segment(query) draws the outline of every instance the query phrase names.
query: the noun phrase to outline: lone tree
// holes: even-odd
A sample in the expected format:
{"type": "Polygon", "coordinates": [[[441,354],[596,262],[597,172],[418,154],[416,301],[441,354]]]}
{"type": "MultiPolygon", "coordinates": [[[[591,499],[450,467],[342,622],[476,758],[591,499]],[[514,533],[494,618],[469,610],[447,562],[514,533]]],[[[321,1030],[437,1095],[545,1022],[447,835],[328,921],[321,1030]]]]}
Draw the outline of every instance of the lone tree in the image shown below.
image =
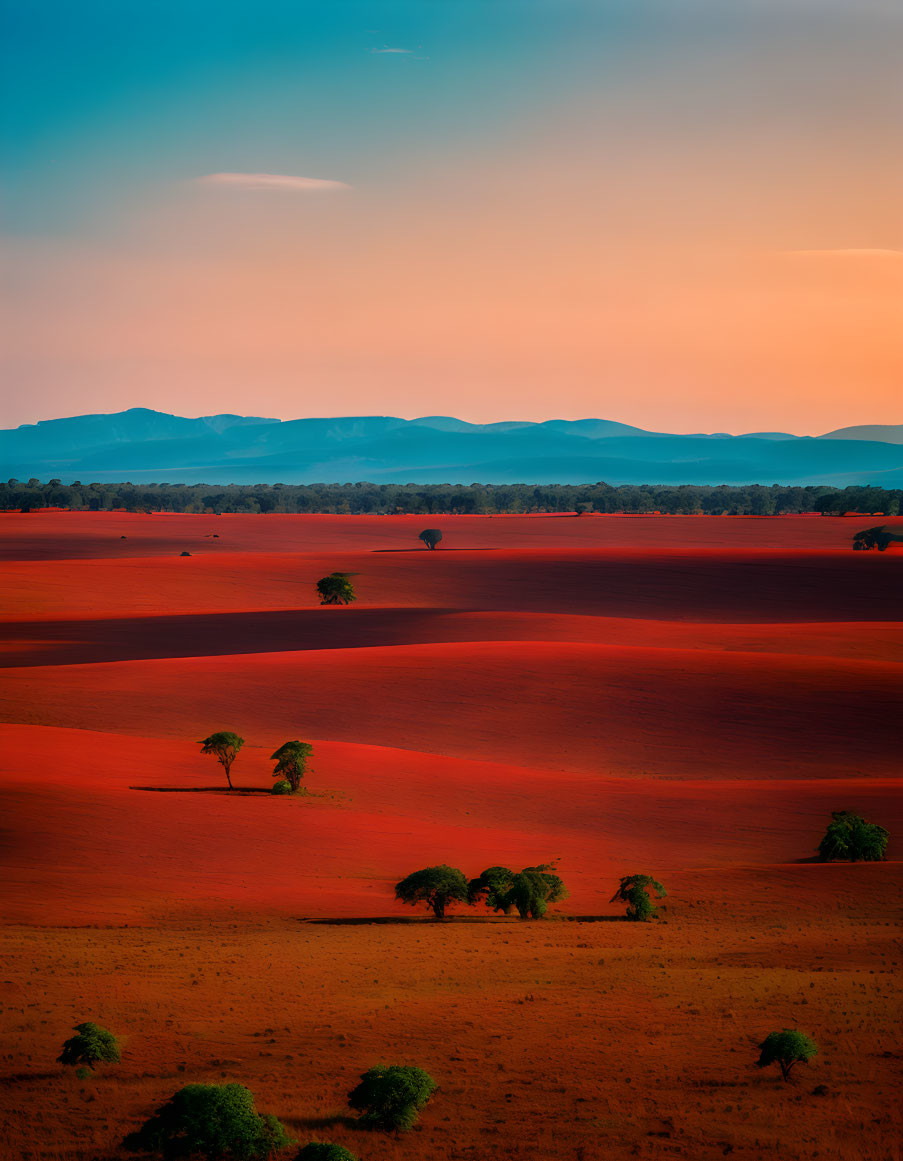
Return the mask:
{"type": "Polygon", "coordinates": [[[436,546],[443,538],[441,530],[432,528],[434,529],[426,529],[419,534],[418,539],[424,542],[429,550],[434,550],[436,546]]]}
{"type": "Polygon", "coordinates": [[[396,1132],[409,1130],[417,1120],[419,1112],[426,1104],[438,1085],[423,1069],[411,1066],[377,1066],[363,1074],[360,1082],[348,1097],[350,1107],[362,1114],[361,1120],[375,1128],[396,1132]]]}
{"type": "Polygon", "coordinates": [[[796,1030],[786,1029],[770,1033],[760,1046],[760,1056],[757,1062],[757,1067],[764,1068],[776,1062],[779,1064],[784,1082],[789,1080],[791,1070],[797,1062],[807,1062],[817,1054],[818,1050],[816,1043],[803,1033],[796,1030]]]}
{"type": "Polygon", "coordinates": [[[510,914],[515,908],[522,919],[537,919],[544,916],[550,904],[568,897],[568,893],[553,864],[543,864],[516,872],[501,866],[490,867],[468,884],[468,901],[472,904],[483,902],[489,909],[510,914]]]}
{"type": "Polygon", "coordinates": [[[107,1030],[92,1022],[85,1022],[75,1026],[76,1035],[65,1041],[58,1062],[64,1065],[77,1066],[85,1065],[92,1070],[97,1063],[120,1063],[121,1053],[116,1037],[107,1030]]]}
{"type": "Polygon", "coordinates": [[[424,902],[438,920],[444,919],[446,907],[453,902],[466,902],[468,898],[468,884],[461,870],[443,864],[415,871],[395,885],[395,898],[407,904],[414,905],[424,902]]]}
{"type": "Polygon", "coordinates": [[[818,852],[822,860],[881,861],[885,859],[889,832],[878,824],[868,823],[860,816],[848,811],[832,812],[832,819],[818,847],[818,852]]]}
{"type": "Polygon", "coordinates": [[[228,731],[221,731],[212,734],[207,738],[198,742],[202,747],[201,754],[213,754],[222,765],[226,774],[229,790],[233,789],[230,774],[231,767],[244,743],[244,739],[235,733],[228,731]]]}
{"type": "Polygon", "coordinates": [[[331,1143],[311,1142],[298,1152],[295,1161],[357,1161],[355,1155],[345,1148],[337,1144],[331,1143]]]}
{"type": "Polygon", "coordinates": [[[129,1151],[159,1153],[166,1159],[199,1156],[211,1161],[227,1158],[242,1161],[255,1158],[266,1158],[292,1143],[284,1127],[276,1117],[257,1114],[251,1092],[242,1085],[233,1083],[221,1085],[191,1084],[178,1091],[136,1132],[129,1135],[123,1144],[129,1151]]]}
{"type": "Polygon", "coordinates": [[[301,781],[307,769],[307,760],[313,750],[312,744],[293,740],[284,743],[271,755],[271,759],[276,763],[273,773],[273,777],[289,783],[291,793],[297,793],[300,789],[301,781]]]}
{"type": "Polygon", "coordinates": [[[617,890],[609,902],[623,901],[628,904],[626,914],[628,920],[645,922],[657,916],[657,909],[654,905],[647,889],[652,887],[659,899],[665,898],[667,893],[663,885],[649,875],[641,874],[622,877],[617,890]]]}
{"type": "Polygon", "coordinates": [[[346,605],[356,600],[356,595],[350,577],[356,574],[350,573],[335,572],[317,581],[316,587],[320,597],[320,605],[346,605]]]}

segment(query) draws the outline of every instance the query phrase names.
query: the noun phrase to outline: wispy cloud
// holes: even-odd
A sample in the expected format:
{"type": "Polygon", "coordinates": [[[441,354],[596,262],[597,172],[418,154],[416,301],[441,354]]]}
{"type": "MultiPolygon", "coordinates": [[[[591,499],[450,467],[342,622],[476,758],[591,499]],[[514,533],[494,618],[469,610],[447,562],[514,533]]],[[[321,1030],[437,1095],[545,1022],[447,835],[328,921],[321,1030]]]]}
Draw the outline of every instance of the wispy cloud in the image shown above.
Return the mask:
{"type": "Polygon", "coordinates": [[[202,176],[196,179],[196,183],[212,186],[229,187],[253,190],[265,190],[305,192],[344,190],[351,188],[347,183],[334,180],[281,174],[222,172],[202,176]]]}
{"type": "Polygon", "coordinates": [[[374,54],[397,54],[408,55],[412,54],[412,50],[398,47],[383,47],[381,48],[373,48],[369,51],[374,54]]]}
{"type": "Polygon", "coordinates": [[[899,259],[903,257],[903,250],[890,248],[825,248],[821,249],[801,249],[784,251],[784,253],[795,256],[811,256],[818,257],[827,256],[850,257],[875,257],[899,259]]]}

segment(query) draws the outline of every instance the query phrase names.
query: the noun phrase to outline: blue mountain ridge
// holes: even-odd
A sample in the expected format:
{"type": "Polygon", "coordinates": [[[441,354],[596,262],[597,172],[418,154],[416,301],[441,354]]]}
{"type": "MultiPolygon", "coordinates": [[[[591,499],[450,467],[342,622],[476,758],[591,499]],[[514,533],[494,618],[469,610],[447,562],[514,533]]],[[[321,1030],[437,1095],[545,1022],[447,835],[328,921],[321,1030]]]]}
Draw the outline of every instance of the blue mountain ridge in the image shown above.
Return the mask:
{"type": "Polygon", "coordinates": [[[324,483],[366,481],[381,483],[653,483],[872,484],[888,487],[903,486],[903,424],[850,428],[816,437],[762,431],[736,436],[723,433],[682,435],[657,432],[603,419],[517,421],[477,424],[442,415],[407,420],[389,415],[282,420],[229,414],[187,418],[137,407],[123,412],[60,418],[0,431],[0,469],[6,477],[94,481],[241,483],[324,483]],[[879,431],[883,438],[856,438],[879,431]]]}

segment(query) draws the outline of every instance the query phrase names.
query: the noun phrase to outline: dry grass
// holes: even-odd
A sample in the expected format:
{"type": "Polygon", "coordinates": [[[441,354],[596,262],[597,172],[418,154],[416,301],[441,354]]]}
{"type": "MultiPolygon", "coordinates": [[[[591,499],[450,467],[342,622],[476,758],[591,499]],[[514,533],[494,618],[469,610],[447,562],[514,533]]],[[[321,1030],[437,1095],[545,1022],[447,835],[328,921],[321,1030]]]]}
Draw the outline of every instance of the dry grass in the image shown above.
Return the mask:
{"type": "Polygon", "coordinates": [[[186,1081],[241,1081],[253,1090],[261,1110],[276,1113],[300,1141],[326,1136],[369,1161],[574,1158],[761,1158],[885,1161],[899,1156],[899,1047],[894,1028],[899,957],[889,920],[901,898],[899,867],[836,869],[871,872],[868,890],[831,898],[806,896],[802,869],[757,881],[753,872],[729,876],[730,908],[722,904],[715,876],[679,876],[668,922],[651,925],[568,921],[332,926],[272,920],[259,925],[199,923],[183,930],[10,928],[4,932],[3,1117],[0,1156],[54,1161],[117,1157],[116,1143],[186,1081]],[[441,1086],[414,1133],[400,1139],[360,1131],[347,1121],[345,1098],[361,1070],[380,1062],[417,1063],[432,1072],[441,1086]],[[82,1083],[53,1062],[72,1023],[93,1017],[125,1039],[123,1062],[82,1083]],[[754,1068],[756,1041],[785,1024],[815,1035],[821,1053],[790,1085],[754,1068]]]}

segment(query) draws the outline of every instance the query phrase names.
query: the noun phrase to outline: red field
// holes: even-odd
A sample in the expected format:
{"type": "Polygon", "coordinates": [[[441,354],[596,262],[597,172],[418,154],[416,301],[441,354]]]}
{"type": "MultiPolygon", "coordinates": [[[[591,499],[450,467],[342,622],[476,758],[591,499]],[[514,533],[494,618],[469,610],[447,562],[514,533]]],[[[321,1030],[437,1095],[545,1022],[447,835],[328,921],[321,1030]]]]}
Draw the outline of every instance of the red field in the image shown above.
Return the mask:
{"type": "Polygon", "coordinates": [[[903,892],[900,870],[903,552],[851,553],[855,522],[822,518],[162,516],[52,512],[0,515],[2,706],[0,732],[3,900],[10,1000],[2,1014],[8,1120],[0,1156],[80,1160],[118,1156],[115,1144],[184,1079],[239,1079],[302,1140],[327,1135],[367,1159],[715,1157],[899,1158],[892,930],[903,892]],[[413,868],[446,861],[473,875],[489,864],[524,865],[555,858],[571,893],[558,915],[616,918],[608,900],[621,874],[649,870],[669,886],[666,925],[571,922],[336,926],[297,921],[411,915],[392,900],[393,883],[413,868]],[[343,1097],[362,1069],[389,1058],[425,1064],[442,1085],[415,1133],[399,1141],[360,1133],[343,1121],[343,1097]],[[892,831],[887,864],[830,866],[809,862],[832,809],[851,808],[892,831]],[[52,1063],[73,1022],[93,1017],[129,1038],[123,1064],[85,1087],[52,1063]],[[793,1087],[750,1068],[755,1040],[788,1024],[818,1039],[820,1054],[793,1087]],[[294,736],[315,744],[308,798],[270,797],[272,749],[294,736]],[[228,795],[221,769],[195,742],[215,729],[234,729],[248,740],[232,772],[243,793],[228,795]],[[332,570],[354,572],[359,601],[348,609],[317,606],[313,582],[332,570]],[[440,525],[446,536],[434,554],[415,541],[424,524],[440,525]]]}

